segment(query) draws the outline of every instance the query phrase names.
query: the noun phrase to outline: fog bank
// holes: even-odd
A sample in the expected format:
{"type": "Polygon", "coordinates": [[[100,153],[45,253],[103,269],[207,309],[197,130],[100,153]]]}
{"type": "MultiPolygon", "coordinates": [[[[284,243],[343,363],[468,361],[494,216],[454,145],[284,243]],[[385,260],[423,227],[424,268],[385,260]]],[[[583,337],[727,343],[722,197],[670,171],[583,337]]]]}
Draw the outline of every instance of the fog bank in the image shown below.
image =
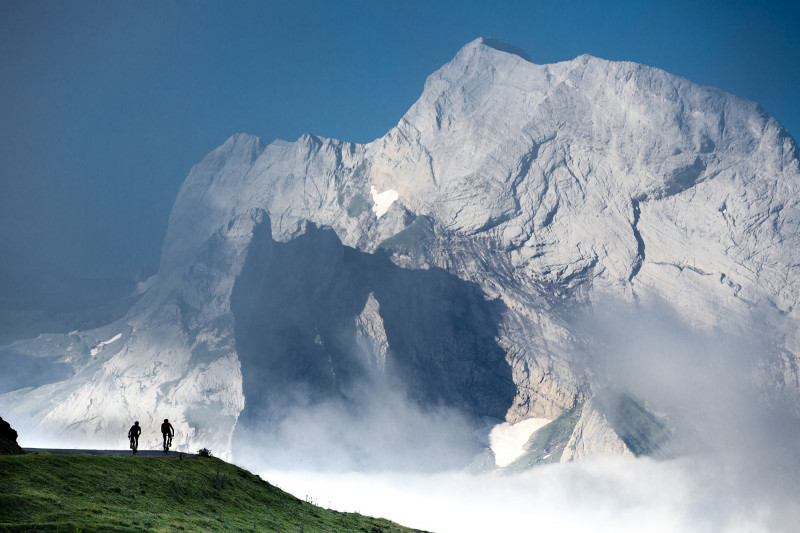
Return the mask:
{"type": "MultiPolygon", "coordinates": [[[[571,328],[583,342],[576,356],[592,375],[593,391],[598,397],[626,394],[667,424],[671,441],[652,457],[595,456],[584,462],[542,466],[518,475],[473,475],[457,470],[427,474],[396,469],[391,472],[313,472],[302,464],[259,469],[263,477],[301,498],[311,498],[317,505],[389,518],[404,525],[440,533],[494,531],[752,533],[794,532],[800,519],[800,452],[800,430],[792,396],[767,379],[778,352],[768,312],[751,314],[745,327],[735,332],[689,323],[663,302],[635,305],[617,302],[601,302],[577,315],[571,328]]],[[[352,426],[359,441],[370,442],[370,432],[377,419],[389,427],[394,423],[390,412],[367,409],[368,418],[351,420],[338,431],[345,435],[352,426]]],[[[421,431],[439,429],[438,442],[444,446],[462,437],[430,413],[415,411],[427,424],[421,431]]],[[[321,416],[308,425],[295,416],[299,433],[314,426],[320,447],[332,439],[321,416]]],[[[333,446],[333,455],[357,456],[359,447],[333,446]]]]}
{"type": "Polygon", "coordinates": [[[343,474],[335,475],[306,472],[267,471],[260,476],[301,498],[310,498],[320,506],[388,518],[403,525],[439,533],[483,533],[491,531],[522,531],[668,533],[758,533],[794,531],[800,512],[794,491],[776,499],[759,494],[762,486],[740,487],[732,464],[725,465],[725,459],[709,457],[660,462],[648,458],[598,457],[584,463],[545,466],[517,476],[474,476],[462,473],[421,474],[343,474]]]}

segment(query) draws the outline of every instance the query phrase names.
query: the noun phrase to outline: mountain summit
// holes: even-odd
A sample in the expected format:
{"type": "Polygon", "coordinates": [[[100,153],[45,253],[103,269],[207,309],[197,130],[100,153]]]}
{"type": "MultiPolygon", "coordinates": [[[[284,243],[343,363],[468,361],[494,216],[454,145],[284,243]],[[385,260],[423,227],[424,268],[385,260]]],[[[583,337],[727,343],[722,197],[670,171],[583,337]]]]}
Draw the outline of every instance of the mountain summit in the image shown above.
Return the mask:
{"type": "Polygon", "coordinates": [[[642,359],[673,371],[677,348],[651,346],[615,367],[621,341],[645,314],[676,338],[739,334],[748,327],[770,332],[769,341],[760,343],[752,365],[766,391],[777,388],[800,410],[800,310],[800,170],[797,146],[786,130],[757,104],[643,65],[584,56],[552,65],[535,65],[523,51],[493,39],[477,39],[427,79],[421,97],[385,136],[365,145],[306,135],[294,142],[276,141],[268,145],[249,135],[235,135],[197,164],[185,179],[171,213],[158,277],[126,318],[99,329],[18,342],[4,349],[31,358],[56,355],[75,372],[69,379],[4,393],[5,416],[26,433],[117,446],[131,420],[170,418],[176,430],[176,444],[191,450],[206,445],[224,458],[248,442],[284,450],[289,444],[306,457],[358,449],[364,465],[428,467],[441,459],[432,449],[452,449],[452,464],[468,463],[485,444],[473,442],[474,430],[487,422],[498,431],[531,419],[554,422],[522,437],[521,449],[531,460],[577,460],[600,452],[656,454],[678,437],[670,404],[641,389],[646,377],[620,377],[642,359]],[[608,307],[615,320],[595,316],[608,307]]]}

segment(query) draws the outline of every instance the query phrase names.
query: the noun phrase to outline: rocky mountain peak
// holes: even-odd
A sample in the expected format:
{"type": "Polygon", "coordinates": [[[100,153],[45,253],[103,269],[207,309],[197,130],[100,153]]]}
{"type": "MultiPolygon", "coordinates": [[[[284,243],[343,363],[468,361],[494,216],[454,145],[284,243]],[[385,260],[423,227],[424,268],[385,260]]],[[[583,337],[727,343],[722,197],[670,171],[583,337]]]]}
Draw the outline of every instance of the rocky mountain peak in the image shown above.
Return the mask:
{"type": "Polygon", "coordinates": [[[532,62],[530,56],[522,49],[497,39],[489,37],[481,37],[465,46],[465,48],[471,46],[475,43],[491,48],[495,50],[518,56],[527,61],[532,62]]]}
{"type": "MultiPolygon", "coordinates": [[[[559,421],[560,448],[576,458],[602,449],[653,450],[652,443],[627,438],[640,431],[612,412],[619,403],[664,439],[669,432],[625,389],[605,394],[626,401],[593,401],[598,389],[612,382],[590,365],[608,346],[575,319],[605,297],[639,308],[662,304],[689,330],[742,331],[763,308],[776,340],[760,362],[766,382],[779,382],[799,406],[800,182],[796,143],[757,104],[646,66],[585,56],[552,65],[535,65],[524,52],[493,39],[477,39],[428,78],[421,97],[385,136],[365,145],[305,134],[295,142],[277,141],[267,145],[250,135],[235,135],[195,166],[182,186],[171,214],[158,279],[125,319],[96,330],[42,338],[14,346],[16,353],[54,355],[75,370],[74,378],[2,395],[15,427],[69,430],[96,441],[123,429],[119,412],[141,419],[154,412],[169,414],[183,447],[208,446],[224,456],[241,434],[264,440],[262,421],[269,421],[275,440],[297,419],[319,420],[319,411],[390,413],[414,434],[419,412],[437,407],[468,426],[488,415],[511,423],[531,418],[559,421]],[[410,407],[400,415],[386,398],[407,397],[410,407]]],[[[390,432],[375,442],[404,442],[390,432]]]]}

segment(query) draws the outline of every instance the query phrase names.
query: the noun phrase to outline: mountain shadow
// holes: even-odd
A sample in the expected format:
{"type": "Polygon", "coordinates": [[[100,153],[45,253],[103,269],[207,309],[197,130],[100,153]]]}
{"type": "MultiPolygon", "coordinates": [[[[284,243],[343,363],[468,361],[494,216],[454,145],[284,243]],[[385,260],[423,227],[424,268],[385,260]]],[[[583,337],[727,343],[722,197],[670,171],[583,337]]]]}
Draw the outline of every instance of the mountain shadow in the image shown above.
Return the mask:
{"type": "Polygon", "coordinates": [[[359,402],[370,399],[360,395],[364,382],[403,389],[405,396],[422,408],[450,407],[471,418],[485,415],[503,419],[516,393],[505,352],[497,345],[498,325],[505,308],[500,300],[488,301],[477,285],[460,279],[439,268],[411,270],[396,266],[382,250],[371,255],[343,245],[334,231],[308,224],[305,234],[285,243],[273,241],[268,216],[255,230],[246,261],[234,287],[230,305],[235,319],[236,344],[242,369],[245,404],[236,431],[278,421],[286,409],[299,402],[312,404],[332,399],[342,400],[357,411],[359,402]],[[374,365],[374,356],[359,343],[356,322],[370,298],[376,299],[388,347],[383,364],[374,365]]]}

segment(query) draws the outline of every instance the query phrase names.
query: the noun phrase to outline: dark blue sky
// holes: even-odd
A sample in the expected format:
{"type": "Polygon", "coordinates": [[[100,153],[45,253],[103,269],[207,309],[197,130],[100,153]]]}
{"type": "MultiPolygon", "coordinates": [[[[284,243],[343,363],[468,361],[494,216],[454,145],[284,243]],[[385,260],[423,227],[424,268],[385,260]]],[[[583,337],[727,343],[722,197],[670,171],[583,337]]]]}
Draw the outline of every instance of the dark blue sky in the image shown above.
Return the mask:
{"type": "Polygon", "coordinates": [[[403,1],[247,1],[225,2],[0,0],[0,253],[22,265],[50,264],[84,276],[112,276],[156,265],[170,209],[182,181],[193,164],[235,132],[253,133],[268,143],[276,138],[294,140],[305,131],[349,141],[369,142],[395,125],[421,92],[426,76],[452,58],[462,45],[480,36],[493,36],[526,50],[536,64],[567,60],[584,53],[608,59],[642,62],[759,102],[797,138],[800,131],[800,2],[644,1],[597,2],[547,1],[471,2],[403,1]]]}

